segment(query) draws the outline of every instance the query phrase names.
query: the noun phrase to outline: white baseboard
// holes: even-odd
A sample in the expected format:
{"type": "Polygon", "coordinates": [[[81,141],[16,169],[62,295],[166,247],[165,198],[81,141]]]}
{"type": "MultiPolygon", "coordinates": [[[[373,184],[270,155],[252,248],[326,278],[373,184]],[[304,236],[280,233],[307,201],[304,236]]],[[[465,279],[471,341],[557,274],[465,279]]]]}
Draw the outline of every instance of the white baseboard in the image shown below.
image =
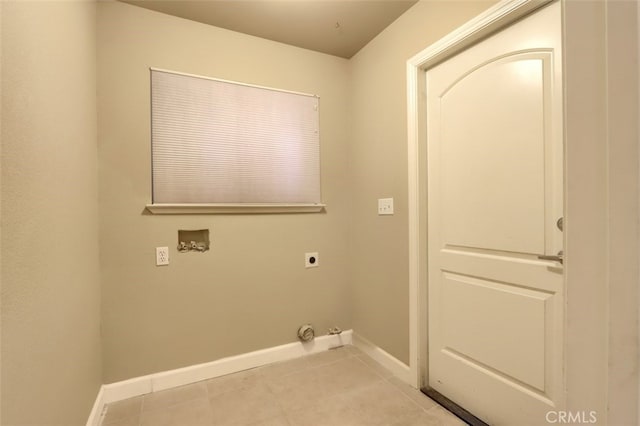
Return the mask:
{"type": "Polygon", "coordinates": [[[139,377],[104,385],[101,388],[86,426],[99,426],[103,409],[106,404],[149,393],[189,384],[277,362],[284,361],[324,351],[344,345],[353,344],[353,330],[347,330],[338,335],[319,336],[309,343],[296,342],[229,357],[210,362],[139,377]]]}
{"type": "Polygon", "coordinates": [[[361,350],[391,372],[401,380],[411,386],[415,386],[414,382],[411,378],[411,372],[410,367],[379,347],[357,333],[353,333],[352,338],[352,344],[361,350]]]}

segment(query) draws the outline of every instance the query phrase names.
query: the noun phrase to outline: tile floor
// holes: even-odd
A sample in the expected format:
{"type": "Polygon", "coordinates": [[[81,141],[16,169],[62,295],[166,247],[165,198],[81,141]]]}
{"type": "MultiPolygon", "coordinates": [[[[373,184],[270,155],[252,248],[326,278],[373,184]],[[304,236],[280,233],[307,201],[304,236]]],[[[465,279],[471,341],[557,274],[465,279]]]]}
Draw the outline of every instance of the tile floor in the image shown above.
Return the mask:
{"type": "Polygon", "coordinates": [[[101,426],[317,426],[429,426],[433,425],[460,426],[465,424],[418,391],[406,385],[354,346],[345,347],[288,361],[269,365],[168,390],[145,395],[109,404],[101,426]]]}

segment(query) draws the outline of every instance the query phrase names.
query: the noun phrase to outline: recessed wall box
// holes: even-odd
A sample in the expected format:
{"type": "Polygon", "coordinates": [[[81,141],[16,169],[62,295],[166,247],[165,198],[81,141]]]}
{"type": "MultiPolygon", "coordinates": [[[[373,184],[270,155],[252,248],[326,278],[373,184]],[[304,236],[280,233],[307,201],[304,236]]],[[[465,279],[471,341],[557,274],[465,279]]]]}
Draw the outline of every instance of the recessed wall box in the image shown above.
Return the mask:
{"type": "Polygon", "coordinates": [[[189,252],[203,252],[208,251],[210,247],[209,230],[207,229],[200,230],[178,230],[178,243],[177,250],[182,253],[189,252]]]}

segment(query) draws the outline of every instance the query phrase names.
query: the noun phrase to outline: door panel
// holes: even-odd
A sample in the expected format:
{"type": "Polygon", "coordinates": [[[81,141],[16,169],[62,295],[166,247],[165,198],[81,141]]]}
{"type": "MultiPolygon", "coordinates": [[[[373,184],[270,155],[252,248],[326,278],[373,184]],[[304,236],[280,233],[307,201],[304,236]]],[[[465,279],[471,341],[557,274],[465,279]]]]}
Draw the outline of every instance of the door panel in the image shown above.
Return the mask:
{"type": "Polygon", "coordinates": [[[427,88],[429,292],[429,354],[428,385],[490,424],[545,424],[545,413],[563,405],[563,331],[564,281],[562,263],[538,259],[539,255],[554,255],[562,249],[563,237],[555,222],[562,216],[563,185],[562,154],[562,96],[560,4],[554,3],[427,71],[427,88]]]}
{"type": "Polygon", "coordinates": [[[453,351],[484,368],[490,368],[508,378],[519,381],[544,392],[544,347],[546,302],[552,295],[509,283],[504,283],[445,272],[443,276],[443,304],[444,326],[442,340],[445,350],[453,351]]]}
{"type": "Polygon", "coordinates": [[[544,253],[545,191],[544,125],[544,92],[551,88],[543,83],[550,77],[550,55],[547,51],[511,55],[482,65],[472,70],[448,88],[440,97],[440,112],[443,132],[442,157],[443,213],[447,220],[443,222],[444,237],[447,244],[528,253],[544,253]],[[488,151],[499,155],[485,155],[488,151]]]}

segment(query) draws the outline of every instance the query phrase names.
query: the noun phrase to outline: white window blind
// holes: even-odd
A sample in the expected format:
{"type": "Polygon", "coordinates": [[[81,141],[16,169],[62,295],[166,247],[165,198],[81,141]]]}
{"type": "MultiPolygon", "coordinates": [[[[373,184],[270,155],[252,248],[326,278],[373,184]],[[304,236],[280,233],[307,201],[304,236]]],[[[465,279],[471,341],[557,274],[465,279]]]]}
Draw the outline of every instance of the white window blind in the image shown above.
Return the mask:
{"type": "Polygon", "coordinates": [[[152,69],[151,74],[153,204],[321,204],[318,97],[208,78],[152,69]]]}

